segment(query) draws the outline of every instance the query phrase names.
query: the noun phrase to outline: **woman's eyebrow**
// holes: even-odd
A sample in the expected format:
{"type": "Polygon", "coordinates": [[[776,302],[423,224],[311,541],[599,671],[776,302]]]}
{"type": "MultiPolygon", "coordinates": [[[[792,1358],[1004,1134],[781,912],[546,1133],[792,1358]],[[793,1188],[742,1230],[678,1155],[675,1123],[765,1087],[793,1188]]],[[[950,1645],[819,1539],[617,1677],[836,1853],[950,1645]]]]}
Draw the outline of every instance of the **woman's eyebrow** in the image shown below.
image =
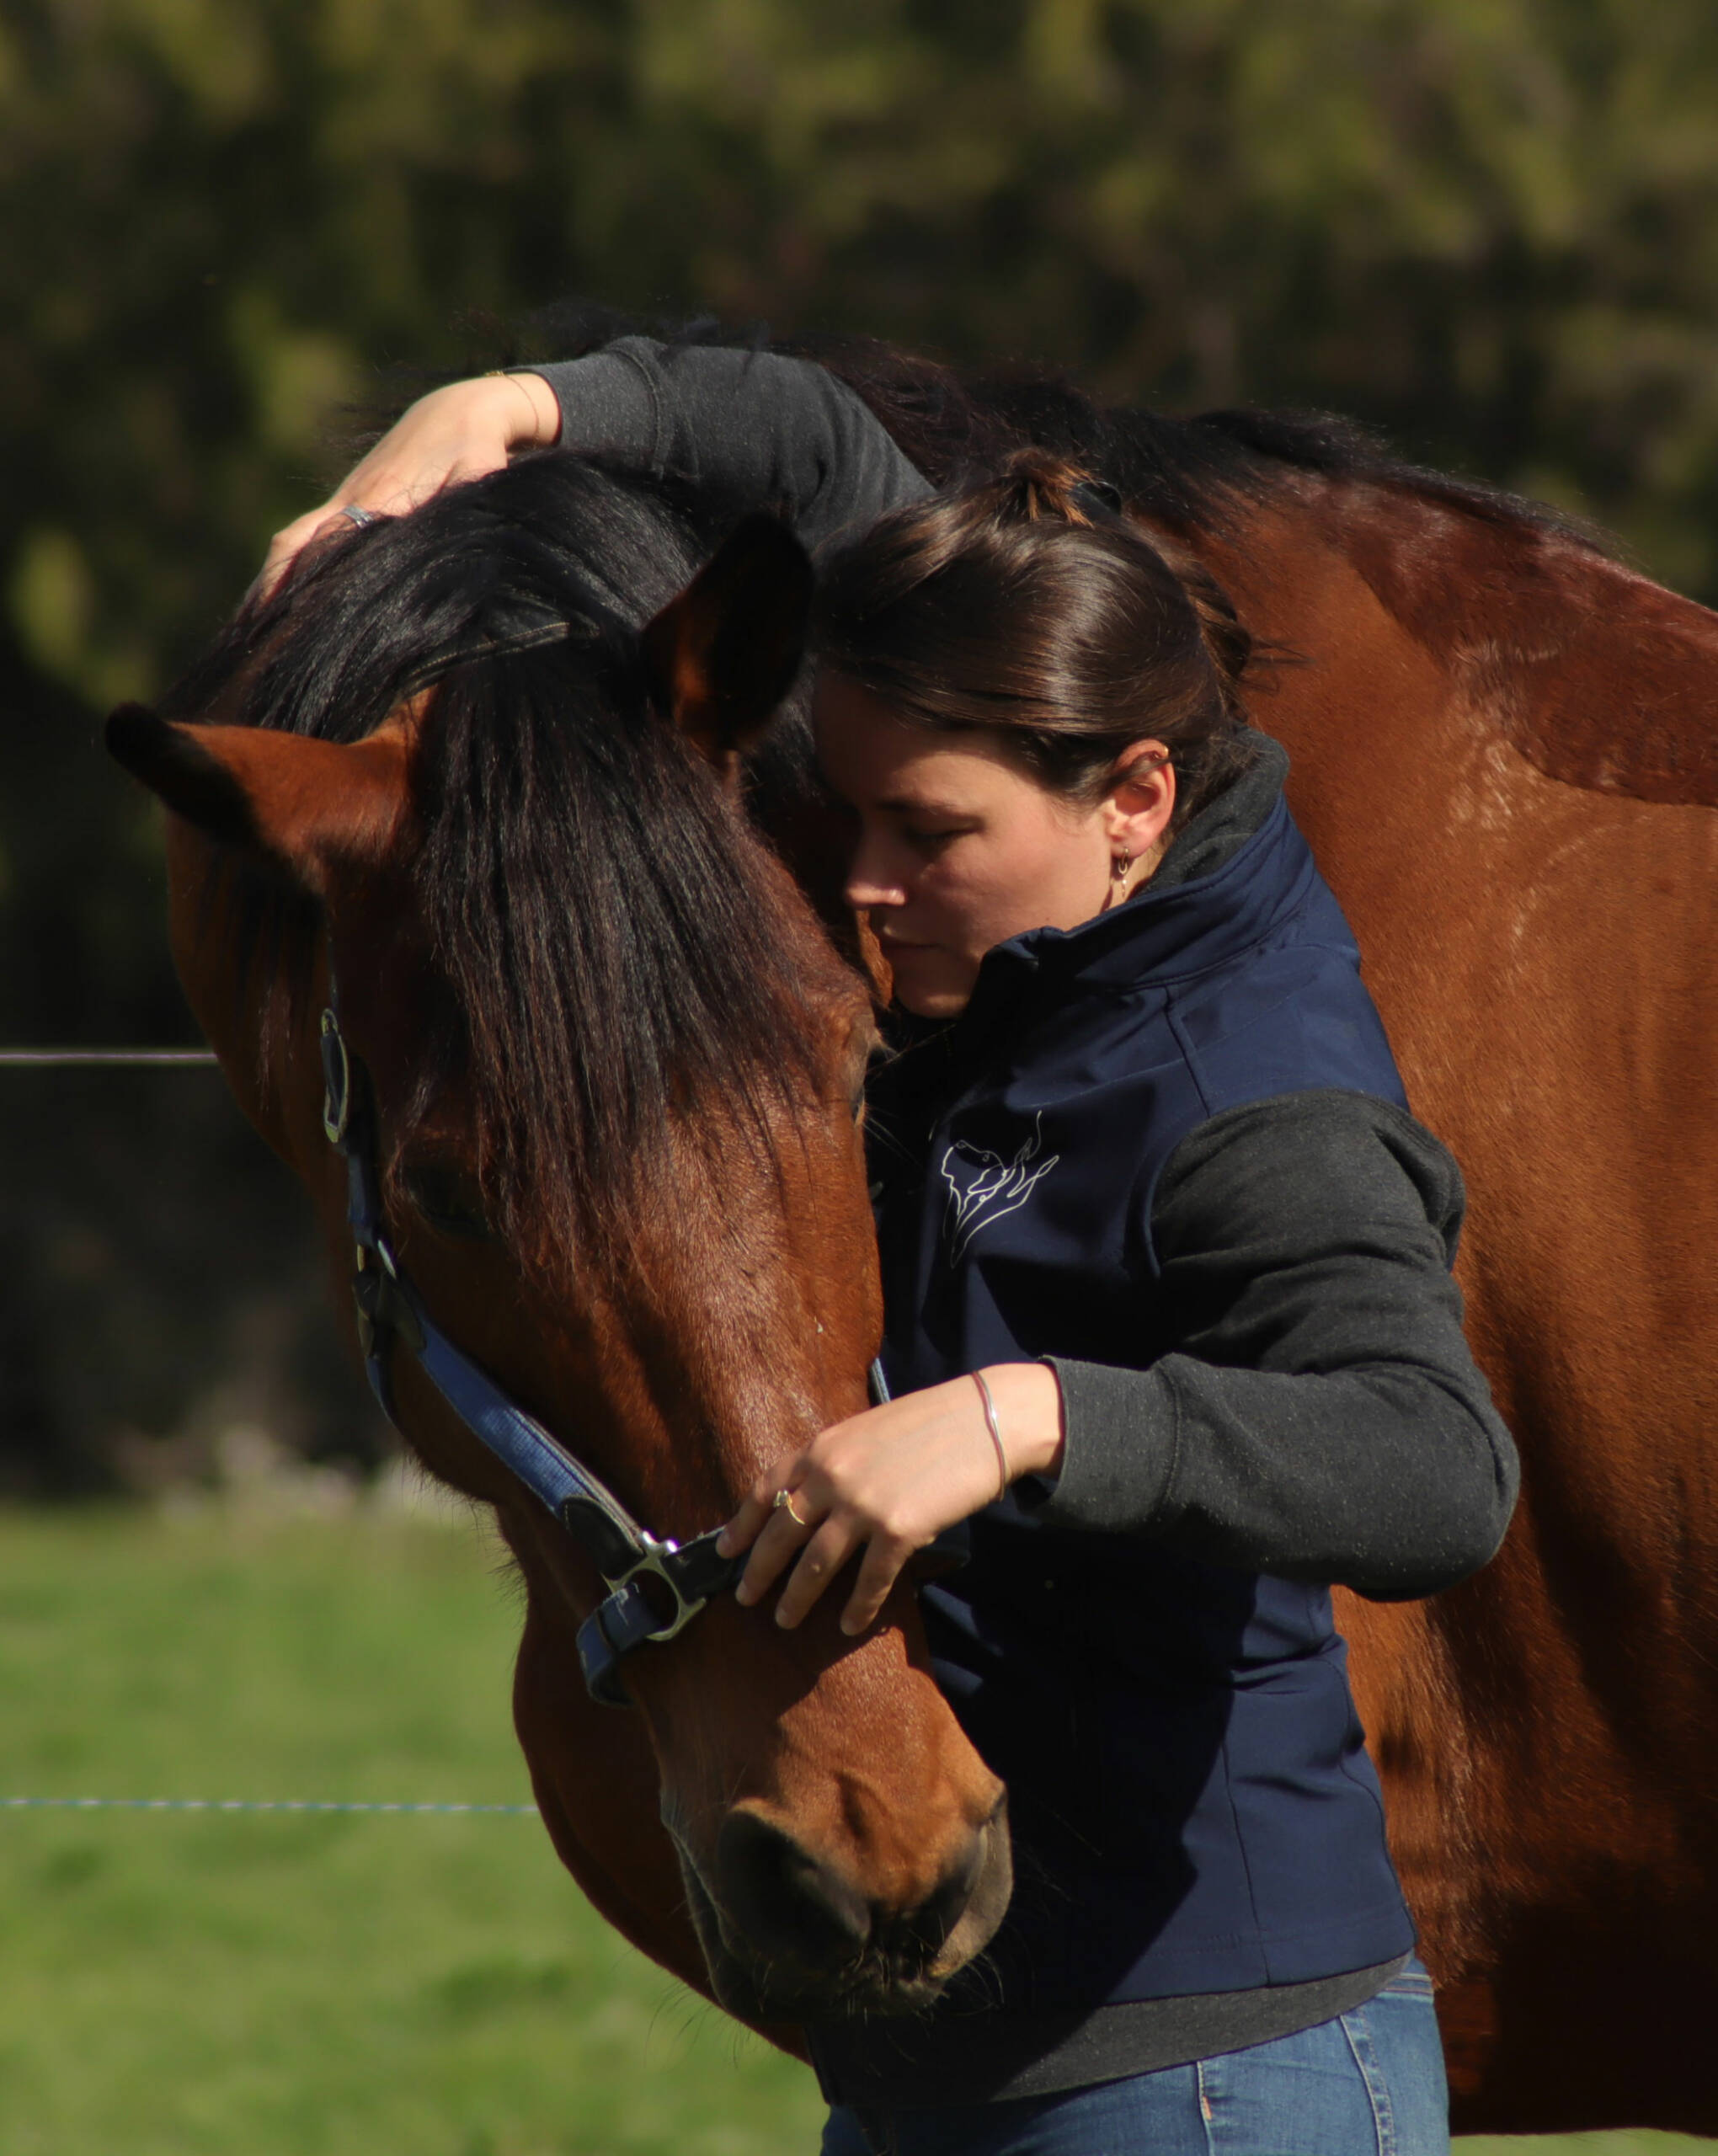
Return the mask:
{"type": "Polygon", "coordinates": [[[971,813],[969,808],[931,797],[915,796],[890,796],[880,799],[873,805],[880,810],[894,814],[937,816],[958,819],[968,816],[971,813]]]}
{"type": "MultiPolygon", "coordinates": [[[[891,795],[877,799],[871,804],[873,813],[939,816],[958,819],[970,817],[969,808],[931,797],[891,795]]],[[[814,758],[813,768],[819,783],[836,798],[856,807],[833,779],[819,758],[814,758]]]]}

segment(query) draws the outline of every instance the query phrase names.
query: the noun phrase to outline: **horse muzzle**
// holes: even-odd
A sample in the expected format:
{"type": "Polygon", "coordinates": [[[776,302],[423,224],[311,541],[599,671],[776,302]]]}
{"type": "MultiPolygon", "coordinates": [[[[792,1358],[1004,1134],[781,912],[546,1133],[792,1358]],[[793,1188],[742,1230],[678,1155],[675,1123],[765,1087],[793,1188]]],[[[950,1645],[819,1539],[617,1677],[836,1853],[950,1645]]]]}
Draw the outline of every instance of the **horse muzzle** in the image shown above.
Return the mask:
{"type": "Polygon", "coordinates": [[[741,1801],[722,1823],[711,1865],[701,1868],[676,1836],[694,1917],[718,1994],[725,2008],[744,2019],[814,2020],[857,2014],[908,2014],[928,2008],[952,1976],[987,1945],[1006,1912],[1013,1882],[1005,1797],[986,1818],[953,1841],[934,1874],[893,1893],[867,1888],[849,1865],[808,1846],[757,1800],[741,1801]]]}

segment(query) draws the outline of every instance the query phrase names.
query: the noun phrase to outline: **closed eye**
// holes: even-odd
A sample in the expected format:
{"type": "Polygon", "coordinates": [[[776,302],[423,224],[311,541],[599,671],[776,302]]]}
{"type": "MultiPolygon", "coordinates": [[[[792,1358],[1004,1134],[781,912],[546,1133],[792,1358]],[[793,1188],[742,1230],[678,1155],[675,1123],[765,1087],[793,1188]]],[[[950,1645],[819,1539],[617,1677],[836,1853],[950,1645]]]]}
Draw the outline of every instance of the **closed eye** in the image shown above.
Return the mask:
{"type": "Polygon", "coordinates": [[[438,1161],[408,1164],[399,1171],[398,1180],[405,1197],[426,1225],[439,1234],[465,1240],[488,1240],[493,1233],[474,1181],[462,1170],[438,1161]]]}

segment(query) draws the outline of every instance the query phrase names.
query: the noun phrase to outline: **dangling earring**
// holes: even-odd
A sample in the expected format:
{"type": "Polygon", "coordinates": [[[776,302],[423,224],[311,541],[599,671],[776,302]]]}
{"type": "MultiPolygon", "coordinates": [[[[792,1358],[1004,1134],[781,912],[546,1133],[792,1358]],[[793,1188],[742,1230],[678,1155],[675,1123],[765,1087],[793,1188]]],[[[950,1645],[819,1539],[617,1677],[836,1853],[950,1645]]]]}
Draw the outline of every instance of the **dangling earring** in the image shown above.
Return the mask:
{"type": "Polygon", "coordinates": [[[1126,883],[1133,862],[1133,856],[1129,853],[1123,853],[1112,857],[1112,896],[1119,897],[1124,894],[1126,883]]]}

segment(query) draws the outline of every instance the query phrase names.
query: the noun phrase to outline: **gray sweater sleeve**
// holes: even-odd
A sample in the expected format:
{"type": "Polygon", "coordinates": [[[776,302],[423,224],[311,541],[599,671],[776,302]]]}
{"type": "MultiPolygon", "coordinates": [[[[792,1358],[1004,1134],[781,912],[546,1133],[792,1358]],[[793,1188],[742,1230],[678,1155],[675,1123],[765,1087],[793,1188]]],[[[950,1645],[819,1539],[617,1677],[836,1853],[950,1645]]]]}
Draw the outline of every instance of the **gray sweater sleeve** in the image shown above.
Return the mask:
{"type": "Polygon", "coordinates": [[[1040,1515],[1061,1524],[1135,1532],[1199,1560],[1296,1578],[1344,1583],[1378,1599],[1422,1596],[1461,1579],[1493,1555],[1507,1524],[1517,1490],[1517,1457],[1461,1332],[1461,1298],[1449,1272],[1465,1202],[1458,1168],[1444,1148],[1406,1113],[1368,1095],[1326,1090],[1281,1097],[1219,1113],[1182,1141],[1159,1180],[1150,1219],[1176,1347],[1142,1370],[1052,1358],[1064,1393],[1065,1461],[1040,1515]]]}
{"type": "Polygon", "coordinates": [[[930,494],[930,487],[856,395],[815,363],[766,352],[702,345],[669,346],[643,337],[625,337],[584,358],[535,369],[550,384],[563,413],[563,446],[611,456],[622,462],[709,483],[760,505],[778,507],[808,547],[867,526],[885,511],[930,494]]]}

